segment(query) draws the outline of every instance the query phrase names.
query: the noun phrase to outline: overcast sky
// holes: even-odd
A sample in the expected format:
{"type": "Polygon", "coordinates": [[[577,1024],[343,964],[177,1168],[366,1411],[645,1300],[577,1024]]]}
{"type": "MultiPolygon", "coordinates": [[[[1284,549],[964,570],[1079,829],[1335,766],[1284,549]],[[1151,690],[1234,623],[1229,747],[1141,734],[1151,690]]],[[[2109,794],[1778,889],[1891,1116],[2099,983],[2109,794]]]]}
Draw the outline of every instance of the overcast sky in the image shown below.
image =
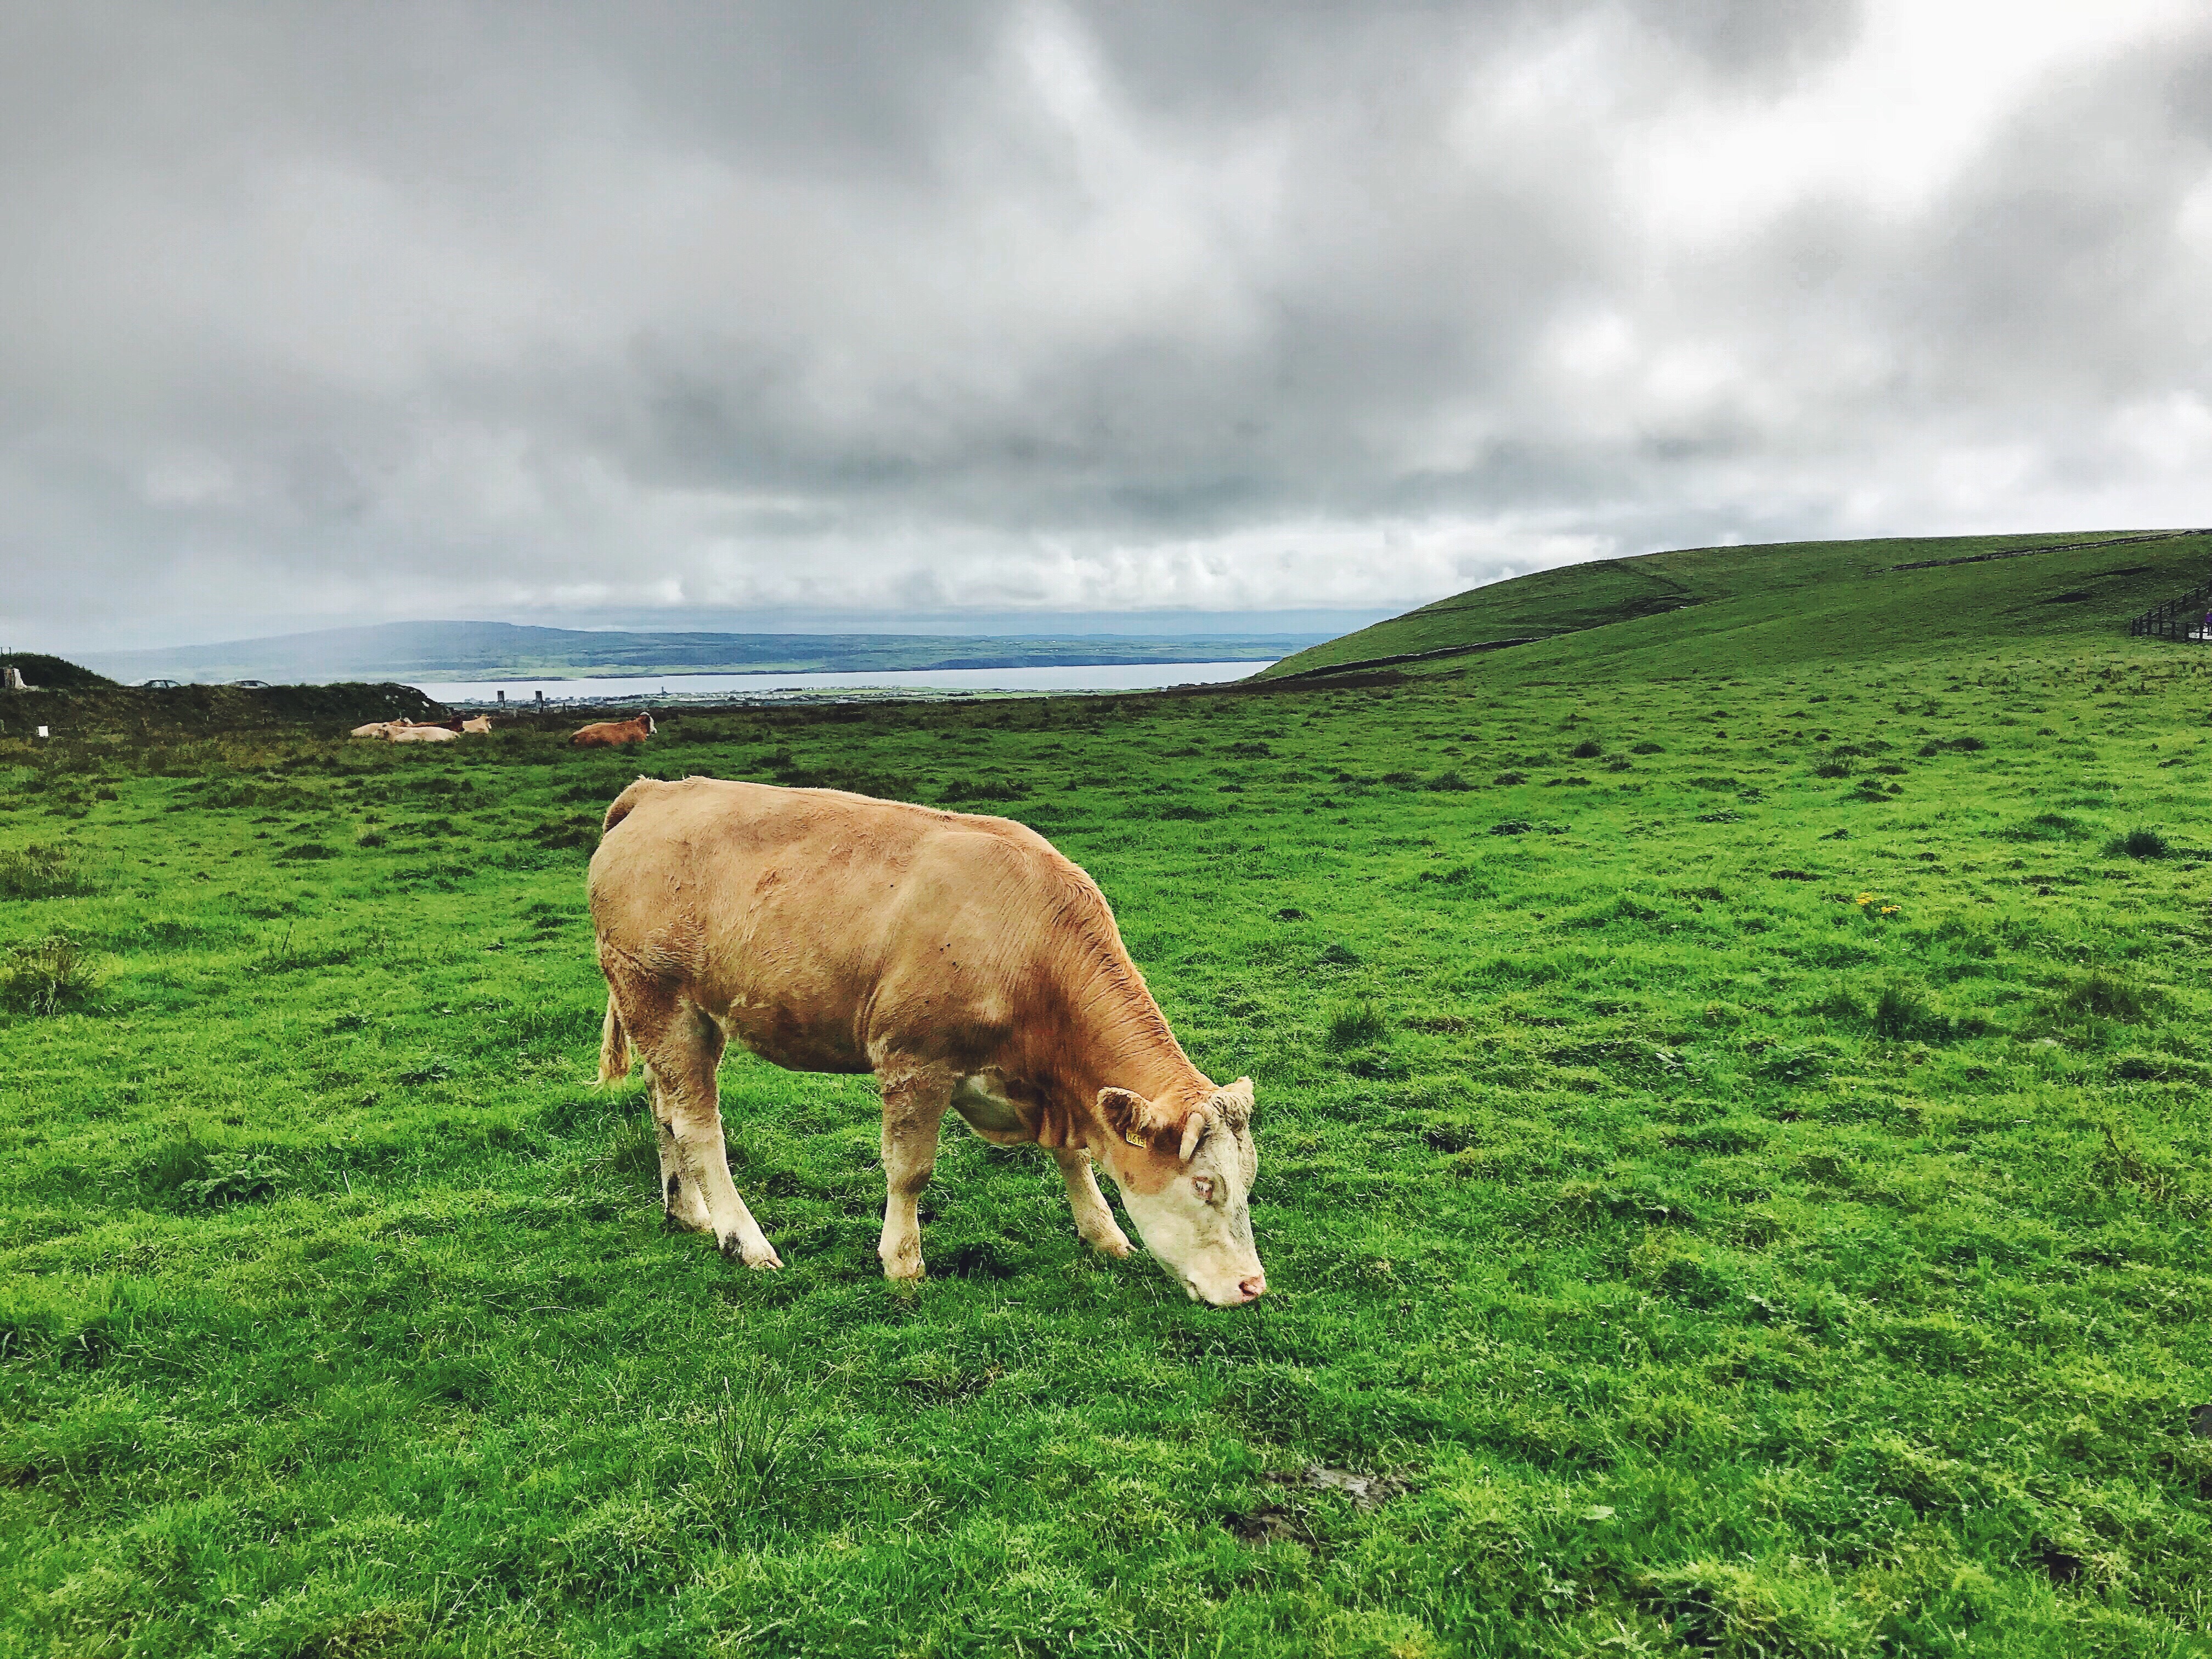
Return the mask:
{"type": "Polygon", "coordinates": [[[2206,524],[2212,501],[2212,9],[2198,0],[1635,0],[1466,3],[70,3],[0,9],[0,641],[22,647],[154,644],[311,623],[433,616],[567,623],[989,617],[1397,609],[1506,574],[1583,557],[1733,540],[2206,524]]]}

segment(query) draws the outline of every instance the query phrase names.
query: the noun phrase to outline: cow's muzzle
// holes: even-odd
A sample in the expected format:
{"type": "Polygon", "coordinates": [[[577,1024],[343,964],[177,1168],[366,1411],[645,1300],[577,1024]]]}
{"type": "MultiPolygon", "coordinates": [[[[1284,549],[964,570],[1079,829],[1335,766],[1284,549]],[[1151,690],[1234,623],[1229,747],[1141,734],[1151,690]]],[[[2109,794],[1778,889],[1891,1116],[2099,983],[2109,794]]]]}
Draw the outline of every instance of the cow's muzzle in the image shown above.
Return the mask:
{"type": "Polygon", "coordinates": [[[1194,1279],[1184,1279],[1186,1291],[1193,1299],[1204,1301],[1213,1307],[1230,1307],[1243,1305],[1256,1300],[1265,1294],[1267,1287],[1264,1272],[1258,1272],[1238,1281],[1233,1291],[1217,1296],[1205,1294],[1194,1279]]]}

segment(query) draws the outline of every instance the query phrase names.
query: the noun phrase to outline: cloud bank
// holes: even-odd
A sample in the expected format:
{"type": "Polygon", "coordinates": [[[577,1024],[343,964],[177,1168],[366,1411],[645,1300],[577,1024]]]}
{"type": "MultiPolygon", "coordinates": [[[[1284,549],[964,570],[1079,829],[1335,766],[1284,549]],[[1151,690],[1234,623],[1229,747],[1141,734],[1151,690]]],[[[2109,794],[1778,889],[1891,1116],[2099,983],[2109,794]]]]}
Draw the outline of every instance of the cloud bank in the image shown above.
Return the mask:
{"type": "Polygon", "coordinates": [[[1606,3],[1012,3],[130,5],[15,8],[0,33],[0,632],[92,646],[236,633],[240,618],[762,617],[1398,608],[1505,574],[1605,554],[1734,539],[2201,523],[2212,516],[2212,22],[2196,5],[1612,0],[1606,3]]]}

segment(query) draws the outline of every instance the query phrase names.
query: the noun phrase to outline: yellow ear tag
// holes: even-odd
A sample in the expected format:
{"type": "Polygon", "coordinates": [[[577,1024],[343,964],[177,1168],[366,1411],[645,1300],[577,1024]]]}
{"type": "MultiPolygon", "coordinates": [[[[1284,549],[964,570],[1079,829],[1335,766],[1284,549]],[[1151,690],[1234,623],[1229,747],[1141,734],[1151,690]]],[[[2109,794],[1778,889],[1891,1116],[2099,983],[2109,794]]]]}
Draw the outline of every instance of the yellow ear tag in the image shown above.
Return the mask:
{"type": "Polygon", "coordinates": [[[1133,1133],[1125,1132],[1125,1140],[1133,1146],[1144,1147],[1148,1144],[1143,1138],[1133,1133]]]}

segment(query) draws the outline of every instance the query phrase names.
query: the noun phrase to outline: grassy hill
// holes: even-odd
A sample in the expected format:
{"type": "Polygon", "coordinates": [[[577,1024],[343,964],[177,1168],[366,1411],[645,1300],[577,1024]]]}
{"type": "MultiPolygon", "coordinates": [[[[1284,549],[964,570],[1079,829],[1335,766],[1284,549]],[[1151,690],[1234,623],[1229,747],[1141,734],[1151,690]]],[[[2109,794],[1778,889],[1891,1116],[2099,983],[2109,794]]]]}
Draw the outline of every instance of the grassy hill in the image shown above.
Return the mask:
{"type": "MultiPolygon", "coordinates": [[[[10,1654],[1116,1656],[1443,1659],[1448,1656],[2179,1656],[2203,1651],[2212,1572],[2212,1083],[2206,649],[2125,636],[2130,609],[2188,585],[2197,554],[2152,545],[1800,584],[1711,556],[1701,605],[1407,672],[1168,695],[686,715],[637,756],[579,751],[527,726],[428,752],[276,732],[0,745],[0,1650],[10,1654]],[[879,1277],[878,1103],[866,1079],[793,1075],[733,1055],[720,1076],[737,1183],[789,1267],[753,1274],[661,1228],[645,1097],[592,1087],[603,998],[580,883],[603,804],[641,769],[825,784],[1018,816],[1097,874],[1172,1025],[1202,1069],[1258,1079],[1254,1224],[1272,1291],[1249,1310],[1196,1307],[1146,1261],[1103,1261],[1077,1242],[1049,1160],[949,1127],[923,1214],[929,1283],[895,1291],[879,1277]]],[[[1559,572],[1558,616],[1604,611],[1559,572]]]]}
{"type": "Polygon", "coordinates": [[[19,694],[0,693],[0,738],[22,738],[46,725],[58,739],[171,737],[264,729],[335,732],[371,720],[428,718],[443,713],[440,705],[414,686],[397,684],[339,683],[252,687],[199,684],[152,688],[121,685],[58,658],[40,658],[36,675],[27,665],[22,670],[33,690],[19,694]]]}
{"type": "Polygon", "coordinates": [[[27,687],[70,691],[113,690],[115,682],[76,663],[45,653],[0,652],[0,669],[15,668],[21,673],[27,687]]]}
{"type": "Polygon", "coordinates": [[[1315,641],[1315,635],[1054,638],[936,636],[884,634],[748,634],[575,630],[483,622],[402,622],[191,647],[88,654],[87,660],[116,678],[136,682],[151,678],[216,682],[246,678],[319,683],[335,678],[421,681],[575,678],[749,672],[866,672],[1272,659],[1315,641]]]}
{"type": "Polygon", "coordinates": [[[1773,661],[1887,655],[1981,629],[2010,641],[2075,631],[2083,616],[2124,618],[2203,580],[2212,560],[2212,538],[2201,532],[2109,532],[1803,543],[1690,550],[1565,567],[1475,588],[1299,653],[1263,672],[1271,678],[1496,641],[1603,631],[1545,659],[1592,664],[1601,659],[1680,653],[1727,640],[1722,649],[1773,661]]]}

